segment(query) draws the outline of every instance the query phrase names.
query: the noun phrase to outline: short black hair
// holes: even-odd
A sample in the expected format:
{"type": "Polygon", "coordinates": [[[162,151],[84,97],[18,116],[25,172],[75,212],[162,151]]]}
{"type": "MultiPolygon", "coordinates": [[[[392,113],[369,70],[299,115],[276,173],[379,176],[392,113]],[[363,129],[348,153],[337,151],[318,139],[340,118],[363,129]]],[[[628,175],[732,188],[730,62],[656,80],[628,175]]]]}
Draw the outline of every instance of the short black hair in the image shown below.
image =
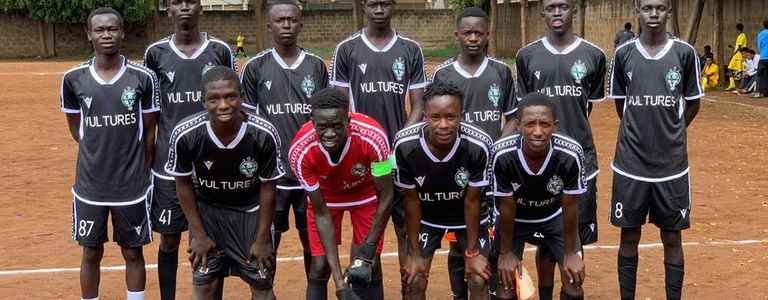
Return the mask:
{"type": "Polygon", "coordinates": [[[272,8],[278,5],[291,5],[295,6],[298,10],[300,15],[301,15],[302,9],[300,5],[297,1],[293,0],[271,0],[267,3],[267,7],[266,11],[268,16],[271,12],[272,8]]]}
{"type": "Polygon", "coordinates": [[[742,23],[738,23],[736,26],[736,29],[740,31],[743,31],[744,29],[744,25],[742,23]]]}
{"type": "MultiPolygon", "coordinates": [[[[635,4],[636,9],[637,8],[640,8],[640,3],[641,5],[642,0],[633,0],[635,4]]],[[[670,2],[673,0],[666,0],[668,6],[671,6],[672,3],[670,2]]]]}
{"type": "Polygon", "coordinates": [[[462,106],[463,98],[463,94],[461,90],[455,85],[449,82],[438,81],[430,84],[426,87],[423,98],[425,104],[431,100],[438,96],[456,96],[459,100],[460,107],[462,106]]]}
{"type": "Polygon", "coordinates": [[[215,66],[203,72],[201,84],[203,96],[206,94],[206,87],[209,83],[222,80],[227,81],[234,81],[236,85],[236,89],[241,92],[241,84],[237,72],[227,67],[221,66],[215,66]]]}
{"type": "Polygon", "coordinates": [[[462,10],[461,14],[457,17],[456,24],[458,25],[464,18],[471,17],[477,17],[482,18],[487,22],[489,21],[489,17],[487,13],[482,9],[478,7],[467,7],[462,10]]]}
{"type": "Polygon", "coordinates": [[[763,27],[766,29],[768,29],[768,18],[767,18],[765,19],[764,19],[763,23],[763,27]]]}
{"type": "Polygon", "coordinates": [[[627,30],[631,30],[632,28],[632,23],[628,22],[626,24],[625,22],[624,28],[627,30]]]}
{"type": "Polygon", "coordinates": [[[552,102],[549,97],[543,94],[537,92],[533,92],[526,95],[521,99],[518,109],[517,115],[518,119],[522,119],[523,114],[526,109],[530,107],[537,106],[542,106],[546,107],[550,110],[554,120],[557,120],[557,116],[552,102]]]}
{"type": "Polygon", "coordinates": [[[349,109],[349,100],[345,94],[333,87],[329,87],[320,90],[316,92],[310,97],[309,102],[312,106],[312,110],[319,109],[342,109],[348,111],[349,109]]]}
{"type": "Polygon", "coordinates": [[[704,47],[704,51],[707,52],[711,52],[712,47],[709,45],[705,45],[704,47]]]}
{"type": "Polygon", "coordinates": [[[100,7],[95,9],[88,15],[86,22],[87,28],[87,29],[91,29],[91,22],[94,16],[98,15],[109,14],[115,15],[118,18],[121,30],[123,27],[124,29],[124,23],[122,15],[116,10],[110,7],[100,7]]]}

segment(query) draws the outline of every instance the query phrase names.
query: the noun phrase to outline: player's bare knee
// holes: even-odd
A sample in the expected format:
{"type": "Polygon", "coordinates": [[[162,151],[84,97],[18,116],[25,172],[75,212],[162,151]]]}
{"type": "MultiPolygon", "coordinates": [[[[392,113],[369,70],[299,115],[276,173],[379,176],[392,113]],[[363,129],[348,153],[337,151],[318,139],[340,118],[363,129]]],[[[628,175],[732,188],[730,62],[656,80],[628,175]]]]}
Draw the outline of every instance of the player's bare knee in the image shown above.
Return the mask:
{"type": "Polygon", "coordinates": [[[427,286],[428,280],[424,276],[418,275],[420,276],[416,276],[412,283],[407,287],[407,291],[408,295],[412,296],[416,296],[425,294],[427,286]]]}
{"type": "Polygon", "coordinates": [[[310,271],[309,278],[315,280],[328,280],[330,277],[330,269],[326,260],[324,256],[316,256],[312,258],[310,265],[310,271]]]}
{"type": "Polygon", "coordinates": [[[485,289],[486,291],[488,288],[488,283],[485,279],[480,276],[476,274],[472,274],[474,275],[470,275],[467,279],[467,284],[469,288],[470,292],[475,293],[480,292],[485,289]]]}
{"type": "Polygon", "coordinates": [[[83,247],[82,260],[88,263],[99,263],[101,260],[103,256],[104,250],[103,246],[99,246],[95,247],[83,247]]]}
{"type": "Polygon", "coordinates": [[[162,234],[161,237],[160,245],[159,247],[161,251],[166,252],[174,252],[178,251],[179,245],[180,245],[181,235],[180,233],[172,233],[170,234],[162,234]]]}
{"type": "Polygon", "coordinates": [[[144,259],[142,249],[141,247],[122,247],[121,249],[122,255],[127,264],[134,263],[141,263],[143,264],[144,259]]]}

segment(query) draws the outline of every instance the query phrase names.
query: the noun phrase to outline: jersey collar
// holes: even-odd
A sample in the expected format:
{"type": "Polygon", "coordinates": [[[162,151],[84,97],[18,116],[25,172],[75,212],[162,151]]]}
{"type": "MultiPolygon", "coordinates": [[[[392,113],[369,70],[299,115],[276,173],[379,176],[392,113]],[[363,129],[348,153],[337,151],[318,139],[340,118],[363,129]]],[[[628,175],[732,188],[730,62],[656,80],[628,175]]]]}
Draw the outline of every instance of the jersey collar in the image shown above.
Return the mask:
{"type": "Polygon", "coordinates": [[[556,55],[564,55],[568,54],[574,50],[581,44],[582,40],[583,39],[577,36],[572,44],[567,47],[562,51],[558,51],[548,40],[546,36],[541,39],[543,44],[545,48],[553,54],[556,55]]]}
{"type": "Polygon", "coordinates": [[[452,64],[453,66],[456,71],[462,76],[468,79],[471,78],[477,78],[481,76],[486,68],[488,64],[489,58],[485,57],[479,68],[476,70],[474,74],[470,74],[468,71],[463,68],[459,62],[458,57],[452,64]]]}
{"type": "Polygon", "coordinates": [[[122,76],[125,72],[127,68],[127,61],[125,57],[121,55],[122,60],[121,67],[117,74],[108,82],[102,79],[95,70],[95,66],[96,62],[95,57],[93,58],[89,67],[90,72],[95,81],[101,85],[112,85],[116,83],[122,76]]]}
{"type": "Polygon", "coordinates": [[[520,146],[517,150],[518,155],[520,162],[527,174],[534,176],[540,176],[544,171],[547,167],[553,152],[553,144],[551,140],[550,141],[549,150],[546,157],[544,162],[540,168],[537,172],[533,172],[528,165],[523,152],[524,142],[523,144],[524,139],[521,134],[520,139],[520,146]]]}
{"type": "Polygon", "coordinates": [[[287,64],[283,59],[277,52],[275,49],[271,49],[271,53],[276,62],[284,69],[287,69],[294,70],[300,66],[304,59],[306,55],[305,51],[302,49],[300,49],[299,54],[296,60],[293,64],[294,65],[288,66],[287,64]]]}
{"type": "Polygon", "coordinates": [[[207,131],[210,138],[219,149],[234,149],[239,143],[243,138],[246,132],[247,126],[247,120],[244,120],[242,123],[237,135],[234,140],[225,146],[216,135],[213,130],[211,126],[211,122],[207,120],[206,125],[207,131]]]}
{"type": "Polygon", "coordinates": [[[173,52],[177,54],[181,58],[187,60],[193,60],[200,56],[207,47],[209,43],[208,35],[204,32],[201,32],[201,38],[203,42],[196,52],[192,56],[188,56],[181,51],[177,48],[174,41],[175,39],[175,34],[170,37],[169,41],[169,45],[173,52]]]}
{"type": "Polygon", "coordinates": [[[364,29],[362,30],[361,31],[361,38],[363,41],[367,46],[369,48],[374,52],[386,52],[392,48],[396,42],[398,38],[399,34],[395,31],[393,36],[390,41],[384,48],[380,49],[377,48],[367,37],[364,29]]]}
{"type": "Polygon", "coordinates": [[[320,143],[319,147],[321,151],[325,156],[329,165],[332,167],[334,167],[338,166],[345,157],[348,152],[351,142],[351,137],[349,136],[348,135],[346,143],[338,160],[338,161],[334,163],[331,156],[329,152],[327,152],[325,148],[320,143]]]}
{"type": "Polygon", "coordinates": [[[636,47],[643,57],[649,60],[658,60],[665,56],[667,52],[671,49],[674,43],[673,39],[671,38],[668,39],[667,43],[662,50],[657,53],[656,56],[651,56],[644,47],[640,41],[639,37],[638,39],[635,40],[635,45],[636,47]]]}
{"type": "Polygon", "coordinates": [[[427,156],[434,162],[446,162],[450,161],[456,152],[460,144],[460,137],[458,133],[456,139],[452,148],[448,154],[441,160],[436,157],[431,151],[425,139],[425,131],[426,125],[424,125],[421,130],[421,133],[419,139],[420,145],[427,156]]]}

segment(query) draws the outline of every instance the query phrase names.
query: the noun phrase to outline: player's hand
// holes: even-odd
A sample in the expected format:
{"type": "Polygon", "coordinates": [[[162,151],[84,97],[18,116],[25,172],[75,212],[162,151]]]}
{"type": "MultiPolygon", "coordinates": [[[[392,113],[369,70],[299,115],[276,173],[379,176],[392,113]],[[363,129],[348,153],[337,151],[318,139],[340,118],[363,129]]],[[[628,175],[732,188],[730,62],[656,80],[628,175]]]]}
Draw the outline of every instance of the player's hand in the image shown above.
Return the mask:
{"type": "Polygon", "coordinates": [[[571,284],[577,286],[581,286],[584,280],[585,276],[585,267],[581,256],[577,252],[573,252],[566,255],[564,259],[564,268],[566,276],[566,280],[571,284]]]}
{"type": "Polygon", "coordinates": [[[337,288],[336,291],[336,295],[338,300],[360,300],[360,299],[352,290],[352,289],[347,286],[343,286],[345,287],[337,288]]]}
{"type": "Polygon", "coordinates": [[[357,285],[366,286],[370,283],[372,276],[372,267],[376,250],[377,242],[364,242],[359,248],[352,261],[352,264],[347,269],[345,273],[345,281],[353,286],[357,285]]]}
{"type": "Polygon", "coordinates": [[[522,274],[521,263],[519,259],[511,252],[509,252],[500,254],[498,261],[498,275],[500,279],[502,287],[506,290],[510,290],[515,288],[515,279],[516,273],[522,274]]]}
{"type": "Polygon", "coordinates": [[[210,239],[207,235],[204,234],[199,236],[191,236],[190,244],[187,251],[190,255],[189,260],[192,266],[193,270],[198,270],[204,273],[208,272],[207,264],[208,254],[215,249],[216,245],[214,241],[210,239]]]}
{"type": "Polygon", "coordinates": [[[250,251],[249,263],[254,262],[261,266],[263,268],[272,269],[273,267],[274,253],[271,242],[267,241],[262,241],[256,240],[251,244],[250,251]]]}
{"type": "Polygon", "coordinates": [[[482,255],[478,255],[473,257],[465,257],[465,272],[467,276],[471,275],[476,274],[482,277],[486,281],[490,279],[491,273],[487,259],[487,258],[482,255]]]}
{"type": "Polygon", "coordinates": [[[419,255],[410,255],[407,261],[406,271],[404,283],[409,286],[414,282],[417,276],[422,276],[426,279],[428,276],[426,268],[426,259],[425,259],[419,255]]]}

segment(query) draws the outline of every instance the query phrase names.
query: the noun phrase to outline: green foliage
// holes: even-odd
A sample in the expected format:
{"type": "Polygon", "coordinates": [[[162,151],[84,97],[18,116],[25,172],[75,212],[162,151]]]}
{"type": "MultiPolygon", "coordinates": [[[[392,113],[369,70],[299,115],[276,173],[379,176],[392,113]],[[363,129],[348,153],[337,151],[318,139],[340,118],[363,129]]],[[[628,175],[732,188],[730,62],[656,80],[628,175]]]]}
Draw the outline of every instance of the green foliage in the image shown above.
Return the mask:
{"type": "Polygon", "coordinates": [[[471,6],[479,7],[488,12],[490,7],[490,3],[489,0],[448,0],[449,6],[458,12],[462,11],[465,7],[473,7],[471,6]]]}
{"type": "Polygon", "coordinates": [[[7,12],[12,11],[26,13],[32,18],[38,20],[42,20],[51,23],[85,23],[87,16],[93,9],[104,6],[108,6],[120,11],[126,22],[139,22],[143,21],[153,13],[155,0],[0,0],[0,10],[7,12]]]}

